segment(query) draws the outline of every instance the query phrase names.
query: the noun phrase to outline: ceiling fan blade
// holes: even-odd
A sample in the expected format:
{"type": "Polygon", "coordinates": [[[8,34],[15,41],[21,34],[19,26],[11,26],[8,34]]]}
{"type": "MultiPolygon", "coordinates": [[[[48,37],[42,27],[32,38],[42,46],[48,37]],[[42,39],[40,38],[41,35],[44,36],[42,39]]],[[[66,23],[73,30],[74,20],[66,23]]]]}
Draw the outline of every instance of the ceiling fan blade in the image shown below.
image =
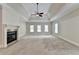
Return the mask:
{"type": "Polygon", "coordinates": [[[43,11],[42,13],[38,13],[40,14],[44,14],[43,11]]]}
{"type": "Polygon", "coordinates": [[[40,17],[43,17],[41,16],[43,15],[39,14],[40,17]]]}

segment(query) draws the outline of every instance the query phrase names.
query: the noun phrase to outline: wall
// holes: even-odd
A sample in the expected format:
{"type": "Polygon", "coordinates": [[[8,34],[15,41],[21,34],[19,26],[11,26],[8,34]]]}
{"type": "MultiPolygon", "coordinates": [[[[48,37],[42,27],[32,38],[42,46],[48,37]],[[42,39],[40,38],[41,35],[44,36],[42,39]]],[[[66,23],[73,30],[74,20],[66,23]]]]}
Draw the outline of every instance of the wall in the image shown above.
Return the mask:
{"type": "Polygon", "coordinates": [[[60,27],[59,25],[60,29],[59,28],[60,32],[58,34],[58,36],[63,38],[68,41],[79,46],[79,9],[74,11],[68,15],[64,16],[63,18],[59,19],[60,25],[59,23],[60,27]]]}
{"type": "Polygon", "coordinates": [[[2,32],[3,34],[2,29],[2,6],[0,4],[0,47],[1,49],[2,41],[2,32]]]}
{"type": "Polygon", "coordinates": [[[79,22],[79,17],[71,19],[70,19],[66,21],[62,21],[60,22],[61,30],[60,28],[61,32],[60,31],[59,35],[68,40],[75,43],[79,44],[79,26],[78,28],[79,22]]]}
{"type": "Polygon", "coordinates": [[[3,6],[3,24],[4,24],[10,25],[19,26],[19,28],[18,32],[19,38],[25,35],[26,33],[26,25],[24,21],[24,19],[20,14],[10,7],[6,6],[3,6]]]}
{"type": "Polygon", "coordinates": [[[18,31],[19,36],[20,40],[25,34],[26,36],[26,23],[21,23],[18,31]]]}
{"type": "Polygon", "coordinates": [[[26,25],[26,34],[29,35],[51,35],[52,34],[51,27],[51,23],[49,22],[27,22],[26,25]],[[48,25],[49,29],[49,32],[44,32],[44,25],[48,25]],[[37,32],[37,25],[41,25],[42,32],[41,30],[41,32],[37,32]],[[34,33],[30,32],[30,25],[34,25],[34,32],[32,32],[34,33]]]}

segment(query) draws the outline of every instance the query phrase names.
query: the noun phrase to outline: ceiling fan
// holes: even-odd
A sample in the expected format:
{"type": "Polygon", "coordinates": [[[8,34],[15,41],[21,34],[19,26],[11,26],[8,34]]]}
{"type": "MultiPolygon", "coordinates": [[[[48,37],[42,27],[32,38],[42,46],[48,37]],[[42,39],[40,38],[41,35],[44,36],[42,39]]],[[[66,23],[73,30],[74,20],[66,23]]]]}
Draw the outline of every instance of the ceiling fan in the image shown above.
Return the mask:
{"type": "Polygon", "coordinates": [[[43,17],[44,12],[43,14],[43,12],[39,12],[38,9],[38,7],[39,3],[36,3],[37,7],[37,12],[35,14],[31,14],[34,15],[38,16],[43,17]]]}

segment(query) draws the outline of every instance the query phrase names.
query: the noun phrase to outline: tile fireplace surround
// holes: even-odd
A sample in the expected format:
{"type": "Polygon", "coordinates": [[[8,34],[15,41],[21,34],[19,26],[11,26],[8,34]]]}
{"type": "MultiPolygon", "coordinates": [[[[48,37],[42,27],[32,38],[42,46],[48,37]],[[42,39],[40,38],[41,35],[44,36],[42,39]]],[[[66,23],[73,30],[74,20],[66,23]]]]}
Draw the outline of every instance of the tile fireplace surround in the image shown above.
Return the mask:
{"type": "MultiPolygon", "coordinates": [[[[2,37],[3,35],[2,44],[0,47],[1,48],[5,48],[12,43],[8,44],[7,43],[7,32],[12,31],[17,31],[18,33],[19,26],[9,25],[5,24],[4,26],[3,24],[3,32],[2,37]]],[[[18,34],[17,36],[17,41],[18,39],[18,34]]]]}

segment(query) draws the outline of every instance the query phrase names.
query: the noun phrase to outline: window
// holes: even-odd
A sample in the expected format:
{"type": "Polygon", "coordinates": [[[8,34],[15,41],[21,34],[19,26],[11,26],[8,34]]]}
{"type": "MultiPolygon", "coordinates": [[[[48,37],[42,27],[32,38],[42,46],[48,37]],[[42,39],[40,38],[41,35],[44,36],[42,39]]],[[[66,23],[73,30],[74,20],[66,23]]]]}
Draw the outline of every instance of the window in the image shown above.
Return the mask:
{"type": "Polygon", "coordinates": [[[58,23],[55,23],[55,33],[58,33],[58,23]]]}
{"type": "Polygon", "coordinates": [[[48,32],[48,25],[45,25],[45,30],[43,31],[48,32]]]}
{"type": "Polygon", "coordinates": [[[41,25],[37,25],[37,32],[41,32],[41,25]]]}
{"type": "Polygon", "coordinates": [[[34,32],[34,25],[30,25],[30,32],[34,32]]]}

